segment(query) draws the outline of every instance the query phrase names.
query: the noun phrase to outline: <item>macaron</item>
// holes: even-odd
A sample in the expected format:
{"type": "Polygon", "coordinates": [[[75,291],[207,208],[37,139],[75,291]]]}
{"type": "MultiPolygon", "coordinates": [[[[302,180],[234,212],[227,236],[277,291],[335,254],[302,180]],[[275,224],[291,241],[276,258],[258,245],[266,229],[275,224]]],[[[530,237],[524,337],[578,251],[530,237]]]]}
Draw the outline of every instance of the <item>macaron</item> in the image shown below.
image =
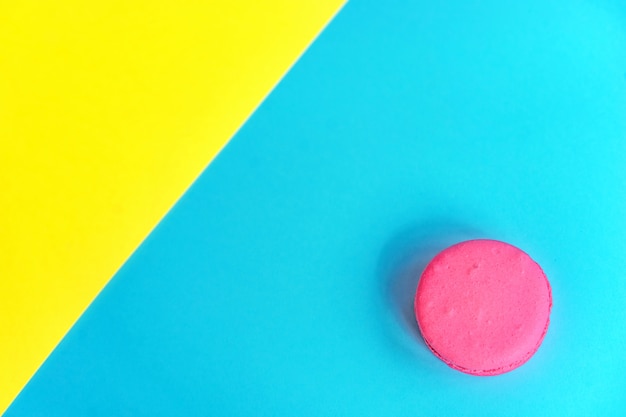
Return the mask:
{"type": "Polygon", "coordinates": [[[552,304],[551,286],[543,270],[528,254],[512,245],[500,241],[479,239],[462,242],[449,247],[435,256],[426,267],[421,276],[417,288],[414,307],[418,325],[425,342],[432,352],[450,367],[465,373],[482,376],[498,375],[512,370],[527,362],[537,351],[547,332],[552,304]]]}

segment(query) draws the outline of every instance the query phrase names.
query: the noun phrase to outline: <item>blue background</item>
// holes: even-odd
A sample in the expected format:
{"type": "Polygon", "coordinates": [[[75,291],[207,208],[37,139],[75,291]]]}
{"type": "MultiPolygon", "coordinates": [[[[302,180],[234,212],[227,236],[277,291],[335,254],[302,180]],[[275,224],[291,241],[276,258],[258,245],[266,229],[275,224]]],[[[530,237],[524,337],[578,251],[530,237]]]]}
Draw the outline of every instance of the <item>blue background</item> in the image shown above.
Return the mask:
{"type": "Polygon", "coordinates": [[[357,1],[351,1],[104,290],[7,411],[6,416],[162,416],[185,415],[236,416],[404,416],[437,415],[577,416],[626,414],[626,276],[626,6],[618,1],[439,2],[357,1]],[[479,236],[505,240],[525,250],[544,267],[553,287],[554,304],[551,327],[539,352],[523,367],[499,377],[474,377],[451,370],[428,351],[417,333],[410,309],[419,271],[433,254],[451,243],[479,236]]]}

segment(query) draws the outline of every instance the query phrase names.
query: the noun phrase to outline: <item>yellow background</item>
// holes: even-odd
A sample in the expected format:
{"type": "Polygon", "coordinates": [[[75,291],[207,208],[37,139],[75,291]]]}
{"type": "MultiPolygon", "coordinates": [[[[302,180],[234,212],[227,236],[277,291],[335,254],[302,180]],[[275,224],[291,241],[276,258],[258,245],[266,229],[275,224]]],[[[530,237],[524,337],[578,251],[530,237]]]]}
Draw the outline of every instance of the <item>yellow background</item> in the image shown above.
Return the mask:
{"type": "Polygon", "coordinates": [[[106,1],[0,1],[0,414],[4,410],[104,285],[243,122],[344,2],[340,0],[290,1],[106,1]]]}

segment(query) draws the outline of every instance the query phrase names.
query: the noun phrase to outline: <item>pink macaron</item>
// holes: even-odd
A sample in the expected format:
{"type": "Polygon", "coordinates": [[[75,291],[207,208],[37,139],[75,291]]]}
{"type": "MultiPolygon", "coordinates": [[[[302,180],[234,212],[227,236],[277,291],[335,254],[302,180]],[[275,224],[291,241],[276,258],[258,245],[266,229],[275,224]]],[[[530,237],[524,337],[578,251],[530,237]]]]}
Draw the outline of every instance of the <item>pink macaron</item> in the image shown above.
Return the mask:
{"type": "Polygon", "coordinates": [[[501,374],[513,370],[526,362],[537,351],[547,332],[552,301],[550,285],[541,267],[523,251],[509,244],[493,240],[471,240],[456,244],[444,250],[434,257],[422,273],[417,289],[415,300],[415,313],[422,336],[433,353],[452,368],[469,374],[484,376],[501,374]]]}

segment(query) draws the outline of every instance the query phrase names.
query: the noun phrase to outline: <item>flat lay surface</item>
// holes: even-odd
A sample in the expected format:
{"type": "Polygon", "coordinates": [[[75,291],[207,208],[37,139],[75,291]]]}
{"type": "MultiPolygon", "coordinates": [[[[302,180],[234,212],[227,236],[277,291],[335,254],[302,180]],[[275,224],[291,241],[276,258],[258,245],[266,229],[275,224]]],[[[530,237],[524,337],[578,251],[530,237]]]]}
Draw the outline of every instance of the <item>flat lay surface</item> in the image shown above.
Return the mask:
{"type": "Polygon", "coordinates": [[[343,3],[337,0],[248,2],[144,0],[97,2],[73,0],[0,1],[0,222],[0,410],[1,414],[97,294],[274,86],[343,3]]]}
{"type": "Polygon", "coordinates": [[[622,1],[434,2],[353,0],[347,3],[280,83],[107,284],[7,410],[6,417],[211,415],[216,416],[460,416],[621,416],[626,412],[626,309],[626,197],[626,8],[622,1]],[[538,352],[523,366],[499,376],[477,377],[453,370],[431,353],[418,332],[413,306],[418,276],[436,253],[457,242],[478,238],[497,239],[521,248],[544,269],[552,287],[553,306],[549,329],[538,352]]]}

